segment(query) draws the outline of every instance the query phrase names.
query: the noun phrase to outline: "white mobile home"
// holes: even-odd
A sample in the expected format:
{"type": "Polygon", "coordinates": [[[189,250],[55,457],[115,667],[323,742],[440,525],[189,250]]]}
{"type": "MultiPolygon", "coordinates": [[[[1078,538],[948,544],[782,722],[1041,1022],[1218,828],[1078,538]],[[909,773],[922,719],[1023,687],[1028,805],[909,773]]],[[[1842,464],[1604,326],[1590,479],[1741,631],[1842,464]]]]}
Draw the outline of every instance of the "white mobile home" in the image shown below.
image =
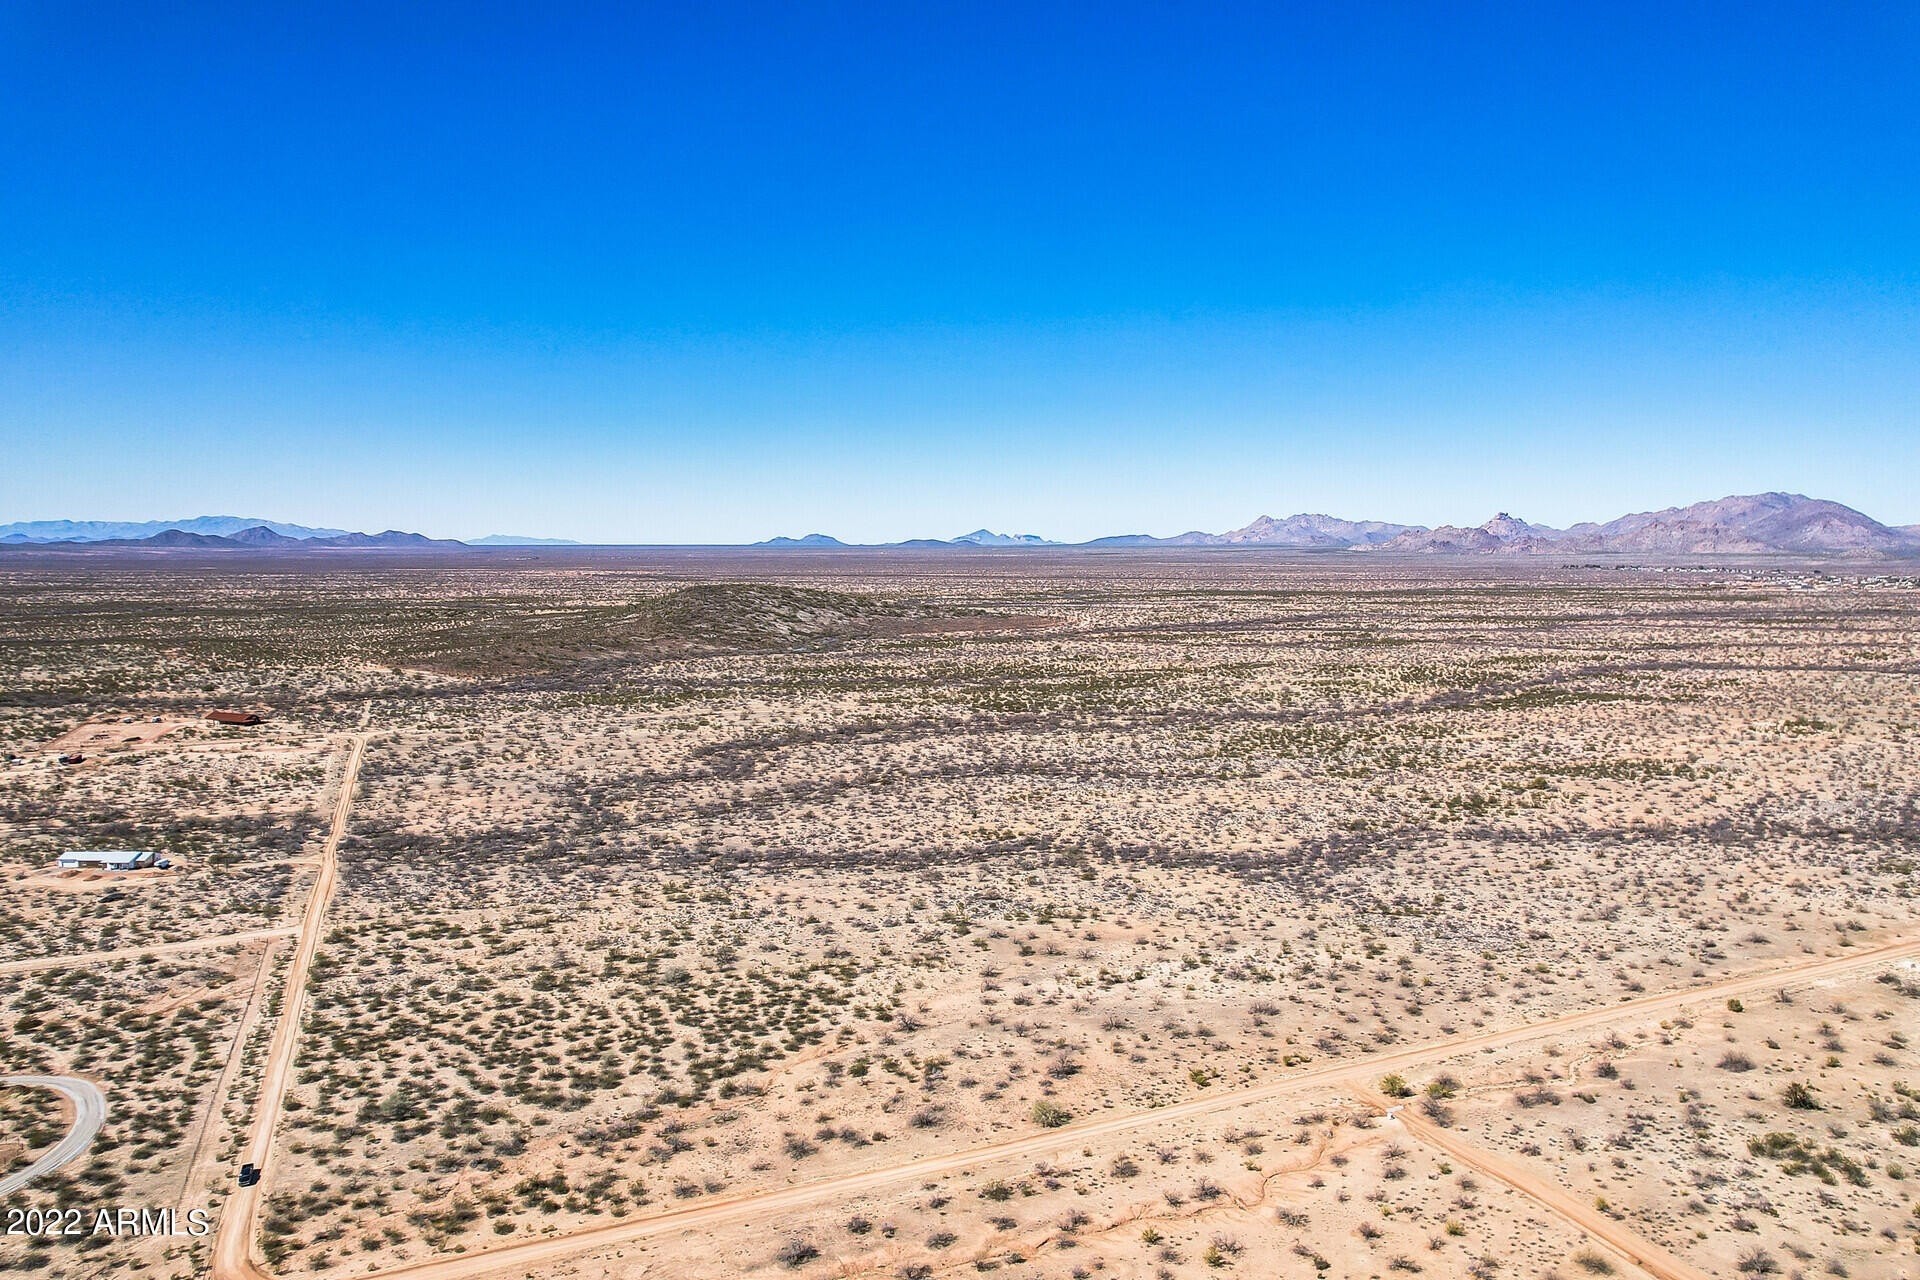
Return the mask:
{"type": "Polygon", "coordinates": [[[71,851],[60,856],[58,860],[58,867],[72,869],[77,868],[118,871],[133,870],[153,866],[159,861],[158,854],[149,851],[111,850],[107,851],[71,851]]]}

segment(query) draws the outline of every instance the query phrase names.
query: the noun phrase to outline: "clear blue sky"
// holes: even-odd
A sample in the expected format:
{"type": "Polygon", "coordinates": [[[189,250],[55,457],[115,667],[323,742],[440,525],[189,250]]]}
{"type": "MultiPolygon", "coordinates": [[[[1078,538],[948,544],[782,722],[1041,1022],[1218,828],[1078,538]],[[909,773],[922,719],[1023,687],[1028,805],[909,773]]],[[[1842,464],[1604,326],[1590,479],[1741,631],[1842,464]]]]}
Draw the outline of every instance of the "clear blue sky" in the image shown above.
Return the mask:
{"type": "Polygon", "coordinates": [[[462,536],[501,531],[623,541],[735,541],[818,529],[856,540],[953,534],[981,525],[1066,538],[1235,526],[1264,511],[1475,523],[1500,508],[1554,524],[1769,487],[1835,497],[1895,524],[1920,517],[1920,5],[1553,5],[627,5],[118,7],[0,2],[0,520],[234,514],[462,536]]]}

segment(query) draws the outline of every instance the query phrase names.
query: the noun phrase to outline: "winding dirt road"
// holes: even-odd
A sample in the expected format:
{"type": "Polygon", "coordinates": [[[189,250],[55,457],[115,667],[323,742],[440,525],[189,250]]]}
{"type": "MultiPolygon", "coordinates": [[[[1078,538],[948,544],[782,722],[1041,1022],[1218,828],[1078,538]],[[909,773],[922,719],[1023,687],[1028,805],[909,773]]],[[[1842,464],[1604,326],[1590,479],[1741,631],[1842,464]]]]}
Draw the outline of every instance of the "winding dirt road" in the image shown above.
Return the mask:
{"type": "MultiPolygon", "coordinates": [[[[1094,1138],[1205,1116],[1324,1089],[1350,1087],[1353,1079],[1407,1071],[1466,1053],[1510,1047],[1536,1040],[1668,1013],[1698,1002],[1765,992],[1787,983],[1804,984],[1919,955],[1920,938],[1910,938],[1846,954],[1761,970],[1686,989],[1623,1001],[1514,1027],[1443,1039],[1303,1071],[1279,1080],[1151,1110],[1110,1116],[877,1169],[820,1179],[800,1185],[713,1199],[695,1207],[583,1229],[566,1235],[487,1248],[365,1273],[381,1280],[465,1280],[507,1270],[519,1272],[579,1254],[657,1237],[726,1225],[891,1186],[899,1182],[939,1177],[1002,1159],[1065,1156],[1094,1138]]],[[[1566,1216],[1662,1280],[1697,1280],[1704,1274],[1658,1251],[1558,1188],[1478,1151],[1473,1158],[1492,1175],[1550,1206],[1564,1209],[1566,1216]]],[[[217,1276],[261,1275],[257,1272],[216,1272],[217,1276]]],[[[1436,1147],[1460,1139],[1443,1134],[1436,1147]]],[[[1430,1141],[1429,1126],[1416,1135],[1430,1141]]]]}
{"type": "MultiPolygon", "coordinates": [[[[337,851],[347,825],[355,785],[366,743],[365,732],[353,737],[343,772],[329,835],[323,848],[317,877],[310,893],[287,974],[282,1007],[264,1067],[253,1124],[241,1159],[264,1168],[272,1146],[296,1054],[308,976],[323,931],[325,916],[337,882],[337,851]]],[[[267,1274],[253,1256],[252,1246],[266,1185],[264,1179],[250,1187],[235,1187],[221,1210],[210,1269],[215,1280],[262,1280],[267,1274]]]]}
{"type": "Polygon", "coordinates": [[[43,1089],[61,1093],[74,1108],[74,1120],[66,1135],[37,1160],[24,1169],[0,1180],[0,1196],[6,1196],[25,1187],[36,1179],[63,1166],[87,1150],[104,1122],[106,1114],[106,1100],[101,1090],[91,1082],[76,1077],[56,1076],[10,1075],[0,1077],[0,1086],[43,1089]]]}

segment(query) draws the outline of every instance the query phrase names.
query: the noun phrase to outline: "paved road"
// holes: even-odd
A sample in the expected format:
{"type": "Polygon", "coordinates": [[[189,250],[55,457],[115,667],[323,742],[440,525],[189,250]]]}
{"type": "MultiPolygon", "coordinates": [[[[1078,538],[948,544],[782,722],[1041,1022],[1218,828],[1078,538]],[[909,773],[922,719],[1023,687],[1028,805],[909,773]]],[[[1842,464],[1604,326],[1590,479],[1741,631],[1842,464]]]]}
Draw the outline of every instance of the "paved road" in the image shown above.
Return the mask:
{"type": "MultiPolygon", "coordinates": [[[[309,897],[288,971],[280,1018],[275,1028],[263,1073],[253,1125],[240,1160],[265,1167],[272,1145],[296,1053],[309,972],[322,934],[325,915],[337,881],[337,851],[347,825],[354,789],[366,742],[364,732],[352,740],[318,874],[309,897]]],[[[235,1187],[222,1209],[214,1244],[211,1273],[215,1280],[258,1280],[267,1274],[252,1255],[255,1226],[266,1191],[265,1179],[251,1187],[235,1187]]]]}
{"type": "Polygon", "coordinates": [[[292,926],[280,927],[213,935],[179,941],[85,953],[38,957],[0,963],[0,974],[7,974],[98,965],[124,960],[185,953],[289,935],[295,931],[292,926]]]}
{"type": "Polygon", "coordinates": [[[74,1077],[52,1076],[10,1075],[0,1077],[0,1086],[46,1089],[60,1093],[72,1103],[75,1114],[73,1124],[63,1139],[27,1168],[0,1180],[0,1196],[10,1195],[42,1176],[60,1168],[87,1150],[104,1122],[106,1115],[106,1100],[101,1090],[91,1082],[74,1077]]]}
{"type": "MultiPolygon", "coordinates": [[[[468,1252],[362,1274],[368,1280],[464,1280],[508,1269],[520,1273],[568,1257],[644,1239],[722,1226],[915,1180],[931,1179],[1008,1158],[1054,1158],[1078,1150],[1090,1139],[1207,1115],[1344,1085],[1353,1079],[1418,1069],[1465,1053],[1515,1046],[1531,1041],[1669,1013],[1699,1002],[1761,993],[1786,984],[1816,981],[1920,954],[1920,937],[1835,956],[1770,968],[1687,989],[1627,1000],[1518,1026],[1443,1039],[1303,1071],[1286,1078],[1147,1111],[1122,1114],[994,1142],[958,1152],[766,1191],[745,1193],[643,1218],[590,1227],[565,1235],[472,1250],[468,1252]]],[[[1690,1278],[1700,1273],[1675,1268],[1653,1274],[1690,1278]]]]}

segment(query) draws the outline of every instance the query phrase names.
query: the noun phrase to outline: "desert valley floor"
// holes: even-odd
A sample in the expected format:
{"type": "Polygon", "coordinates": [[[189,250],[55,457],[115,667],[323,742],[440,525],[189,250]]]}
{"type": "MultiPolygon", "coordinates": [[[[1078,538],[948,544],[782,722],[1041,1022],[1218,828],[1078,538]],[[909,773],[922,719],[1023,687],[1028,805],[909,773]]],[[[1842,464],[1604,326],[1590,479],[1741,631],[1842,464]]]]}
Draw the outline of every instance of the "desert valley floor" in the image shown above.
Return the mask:
{"type": "MultiPolygon", "coordinates": [[[[0,1207],[206,1209],[209,1235],[0,1236],[0,1269],[62,1277],[869,1277],[1918,1276],[1920,1253],[1920,578],[1858,566],[1725,563],[1657,568],[1250,553],[498,553],[446,555],[5,555],[0,577],[0,1074],[79,1077],[101,1087],[108,1115],[91,1148],[0,1207]],[[169,870],[56,870],[69,849],[155,850],[169,870]],[[209,722],[213,709],[266,712],[257,726],[209,722]]],[[[35,1163],[76,1118],[56,1091],[0,1088],[0,1180],[35,1163]]]]}

